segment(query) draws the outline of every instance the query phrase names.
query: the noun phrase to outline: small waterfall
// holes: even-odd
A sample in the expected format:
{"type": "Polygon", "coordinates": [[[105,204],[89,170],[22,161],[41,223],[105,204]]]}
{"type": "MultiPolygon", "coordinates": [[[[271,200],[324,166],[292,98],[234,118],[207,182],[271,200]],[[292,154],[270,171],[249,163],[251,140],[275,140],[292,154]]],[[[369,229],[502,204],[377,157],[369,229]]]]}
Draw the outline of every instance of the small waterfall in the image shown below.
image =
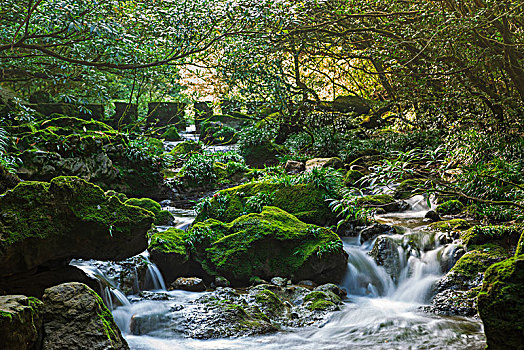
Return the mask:
{"type": "Polygon", "coordinates": [[[146,279],[146,283],[151,282],[153,286],[153,289],[158,290],[165,290],[167,289],[163,278],[160,271],[156,265],[152,263],[149,263],[147,267],[146,279]]]}
{"type": "Polygon", "coordinates": [[[97,280],[99,284],[102,294],[101,296],[105,304],[109,310],[113,311],[115,307],[119,306],[130,305],[129,301],[126,297],[118,288],[116,283],[103,272],[95,266],[85,264],[78,261],[73,265],[84,271],[90,277],[97,280]]]}
{"type": "Polygon", "coordinates": [[[376,297],[388,294],[394,286],[394,284],[391,278],[383,267],[378,266],[372,258],[364,251],[358,248],[346,245],[345,247],[346,251],[349,255],[348,262],[348,270],[342,284],[351,294],[358,295],[376,297]]]}
{"type": "Polygon", "coordinates": [[[149,257],[149,253],[146,251],[140,255],[145,261],[147,265],[147,270],[145,280],[145,284],[146,288],[151,287],[155,290],[167,290],[163,277],[160,271],[156,265],[150,261],[149,257]]]}

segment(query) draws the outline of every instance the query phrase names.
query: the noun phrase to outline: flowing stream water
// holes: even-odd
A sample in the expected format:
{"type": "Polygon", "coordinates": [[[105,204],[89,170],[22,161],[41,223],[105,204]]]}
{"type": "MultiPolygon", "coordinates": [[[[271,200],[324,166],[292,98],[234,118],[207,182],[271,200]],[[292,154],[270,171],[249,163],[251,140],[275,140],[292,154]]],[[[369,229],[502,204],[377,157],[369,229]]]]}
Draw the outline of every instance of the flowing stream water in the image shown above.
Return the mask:
{"type": "MultiPolygon", "coordinates": [[[[174,303],[190,306],[190,302],[204,294],[179,291],[156,290],[152,292],[169,296],[171,300],[150,300],[127,303],[114,309],[113,314],[131,348],[136,350],[157,349],[318,349],[481,349],[486,346],[481,321],[472,318],[446,317],[424,313],[420,308],[429,302],[432,284],[443,275],[443,262],[453,251],[454,245],[436,245],[431,249],[408,252],[399,245],[399,261],[400,272],[396,283],[383,266],[378,266],[368,253],[375,242],[360,244],[360,237],[347,237],[342,240],[349,255],[347,274],[341,284],[349,293],[341,311],[335,313],[321,326],[296,329],[284,329],[274,334],[262,336],[205,340],[191,339],[170,329],[158,329],[146,335],[137,336],[130,333],[129,327],[131,318],[134,314],[146,311],[159,313],[166,312],[174,303]]],[[[428,207],[417,202],[420,198],[413,198],[411,204],[413,209],[407,212],[377,216],[378,221],[396,225],[403,230],[403,234],[388,236],[400,242],[410,240],[427,247],[427,241],[434,241],[432,234],[421,230],[426,224],[422,219],[428,207]]]]}

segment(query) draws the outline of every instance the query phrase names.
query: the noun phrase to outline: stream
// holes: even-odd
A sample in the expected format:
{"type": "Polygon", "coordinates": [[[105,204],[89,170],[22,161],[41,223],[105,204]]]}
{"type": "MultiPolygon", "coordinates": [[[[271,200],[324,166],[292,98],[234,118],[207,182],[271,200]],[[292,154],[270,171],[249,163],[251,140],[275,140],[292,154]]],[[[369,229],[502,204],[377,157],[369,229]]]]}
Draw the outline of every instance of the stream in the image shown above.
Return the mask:
{"type": "MultiPolygon", "coordinates": [[[[183,332],[177,332],[175,327],[157,327],[143,335],[132,335],[130,329],[131,317],[137,313],[146,312],[162,315],[175,305],[182,305],[190,312],[191,302],[206,293],[194,293],[177,290],[167,291],[161,275],[153,264],[148,265],[148,298],[141,298],[134,295],[123,296],[114,283],[108,285],[104,300],[111,305],[114,318],[132,350],[163,349],[322,349],[482,349],[486,346],[481,320],[472,318],[438,316],[421,311],[421,307],[430,303],[432,285],[452,266],[446,266],[446,262],[453,253],[456,245],[451,244],[439,245],[434,233],[423,231],[427,223],[423,219],[429,208],[421,195],[410,199],[411,210],[405,212],[377,215],[377,221],[398,227],[397,234],[386,236],[398,243],[398,275],[394,280],[383,266],[378,266],[369,254],[377,239],[361,243],[359,237],[343,237],[344,248],[349,256],[346,275],[340,286],[349,292],[341,311],[334,312],[321,326],[284,329],[270,335],[202,340],[185,337],[183,332]]],[[[166,206],[176,216],[178,228],[187,229],[194,217],[194,212],[166,206]]],[[[76,261],[72,263],[93,275],[104,275],[91,262],[76,261]]],[[[140,259],[148,259],[147,252],[143,252],[140,259]]],[[[175,145],[166,145],[167,150],[175,145]]]]}

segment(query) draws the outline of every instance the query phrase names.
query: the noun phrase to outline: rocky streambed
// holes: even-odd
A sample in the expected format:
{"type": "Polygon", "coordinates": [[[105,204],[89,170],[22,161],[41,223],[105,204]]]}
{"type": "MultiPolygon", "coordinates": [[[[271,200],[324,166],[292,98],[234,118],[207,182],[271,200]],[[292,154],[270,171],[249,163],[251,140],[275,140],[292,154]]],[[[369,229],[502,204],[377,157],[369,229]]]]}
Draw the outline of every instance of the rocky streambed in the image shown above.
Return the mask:
{"type": "MultiPolygon", "coordinates": [[[[378,225],[368,227],[355,237],[343,237],[343,247],[348,256],[347,269],[340,285],[317,285],[311,281],[292,282],[284,278],[254,281],[251,287],[236,289],[229,287],[226,279],[213,281],[206,287],[197,287],[198,292],[175,289],[166,290],[150,284],[137,293],[130,292],[124,305],[114,306],[113,315],[131,349],[242,349],[253,347],[265,349],[362,348],[389,349],[400,348],[482,349],[485,345],[482,323],[478,318],[460,316],[460,309],[448,306],[442,315],[425,312],[436,306],[431,304],[435,284],[444,279],[448,271],[460,257],[459,245],[453,243],[453,238],[439,231],[431,230],[424,218],[428,209],[419,197],[408,200],[411,209],[401,213],[390,213],[377,216],[378,225]]],[[[188,221],[187,212],[179,225],[184,225],[188,221]]],[[[110,266],[104,269],[110,274],[110,266]]],[[[121,274],[113,273],[113,279],[121,274]]],[[[120,303],[113,297],[115,304],[120,303]]]]}

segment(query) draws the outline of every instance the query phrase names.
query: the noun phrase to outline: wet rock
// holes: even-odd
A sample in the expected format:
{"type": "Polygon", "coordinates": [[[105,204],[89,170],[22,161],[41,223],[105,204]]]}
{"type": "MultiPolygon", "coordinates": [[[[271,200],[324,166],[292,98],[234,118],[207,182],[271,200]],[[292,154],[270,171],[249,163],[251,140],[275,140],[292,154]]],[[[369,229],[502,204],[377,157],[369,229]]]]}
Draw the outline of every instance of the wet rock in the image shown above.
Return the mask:
{"type": "Polygon", "coordinates": [[[478,296],[478,307],[479,313],[484,325],[484,329],[487,339],[487,346],[491,349],[523,349],[524,320],[523,318],[524,310],[524,255],[518,255],[502,262],[492,265],[486,272],[482,288],[478,296]]]}
{"type": "Polygon", "coordinates": [[[330,292],[332,293],[340,298],[344,298],[347,296],[347,292],[336,285],[331,283],[329,283],[316,287],[315,290],[316,291],[330,292]]]}
{"type": "Polygon", "coordinates": [[[216,287],[228,287],[230,286],[230,282],[224,277],[219,276],[215,277],[214,283],[216,287]]]}
{"type": "Polygon", "coordinates": [[[285,165],[285,169],[286,173],[291,174],[298,174],[304,171],[305,171],[305,164],[302,162],[290,160],[288,160],[285,165]]]}
{"type": "Polygon", "coordinates": [[[199,278],[195,277],[183,278],[185,277],[179,277],[170,285],[175,289],[179,289],[187,291],[196,292],[202,292],[206,290],[206,287],[203,280],[199,278]]]}
{"type": "MultiPolygon", "coordinates": [[[[451,270],[443,277],[435,283],[434,290],[435,295],[427,311],[445,315],[470,316],[476,313],[476,299],[481,287],[485,272],[489,266],[501,261],[507,257],[507,252],[501,247],[494,245],[481,246],[478,250],[472,250],[461,256],[451,270]]],[[[455,257],[460,256],[464,250],[457,249],[454,253],[455,257]]]]}
{"type": "Polygon", "coordinates": [[[74,282],[66,283],[47,289],[43,297],[44,306],[43,310],[44,328],[43,350],[66,349],[82,348],[87,349],[120,349],[125,350],[130,349],[122,336],[110,312],[96,293],[84,284],[74,282]]]}
{"type": "Polygon", "coordinates": [[[231,288],[219,288],[214,292],[196,300],[191,313],[186,315],[187,327],[185,333],[191,337],[204,339],[224,337],[256,335],[275,331],[276,329],[270,322],[269,318],[265,314],[261,313],[257,306],[248,304],[246,300],[239,294],[231,288]]]}
{"type": "Polygon", "coordinates": [[[137,335],[143,335],[155,330],[168,326],[170,320],[169,316],[165,310],[161,311],[151,311],[140,313],[135,314],[131,317],[130,324],[130,330],[132,334],[137,335]]]}
{"type": "Polygon", "coordinates": [[[305,165],[305,171],[310,171],[314,168],[324,168],[331,167],[329,168],[339,169],[343,167],[343,163],[341,159],[337,157],[333,157],[331,158],[316,158],[308,160],[305,165]]]}
{"type": "Polygon", "coordinates": [[[373,248],[369,254],[370,254],[378,265],[384,267],[387,273],[391,276],[394,281],[398,280],[401,271],[399,247],[395,241],[389,237],[382,236],[377,239],[373,248]]]}
{"type": "Polygon", "coordinates": [[[288,283],[288,279],[280,277],[275,277],[271,279],[271,283],[280,287],[285,287],[288,283]]]}
{"type": "Polygon", "coordinates": [[[436,222],[441,221],[441,219],[439,215],[436,211],[432,210],[429,210],[425,215],[424,217],[432,221],[432,222],[436,222]]]}
{"type": "Polygon", "coordinates": [[[25,350],[40,349],[43,332],[42,325],[42,302],[35,298],[22,295],[4,295],[0,297],[0,348],[6,350],[25,350]]]}
{"type": "Polygon", "coordinates": [[[316,287],[317,285],[317,284],[310,280],[304,280],[297,282],[297,285],[312,289],[316,287]]]}
{"type": "Polygon", "coordinates": [[[38,182],[22,182],[0,198],[0,264],[2,268],[0,275],[9,275],[30,270],[41,265],[59,262],[67,262],[73,258],[109,260],[119,260],[136,255],[147,247],[146,233],[150,229],[153,219],[151,213],[143,209],[122,204],[116,197],[107,197],[101,188],[76,177],[56,177],[50,183],[38,182]]]}
{"type": "Polygon", "coordinates": [[[392,226],[385,224],[376,223],[372,225],[365,228],[360,231],[360,242],[361,244],[367,241],[368,241],[372,240],[381,235],[388,235],[395,234],[395,230],[392,226]]]}

